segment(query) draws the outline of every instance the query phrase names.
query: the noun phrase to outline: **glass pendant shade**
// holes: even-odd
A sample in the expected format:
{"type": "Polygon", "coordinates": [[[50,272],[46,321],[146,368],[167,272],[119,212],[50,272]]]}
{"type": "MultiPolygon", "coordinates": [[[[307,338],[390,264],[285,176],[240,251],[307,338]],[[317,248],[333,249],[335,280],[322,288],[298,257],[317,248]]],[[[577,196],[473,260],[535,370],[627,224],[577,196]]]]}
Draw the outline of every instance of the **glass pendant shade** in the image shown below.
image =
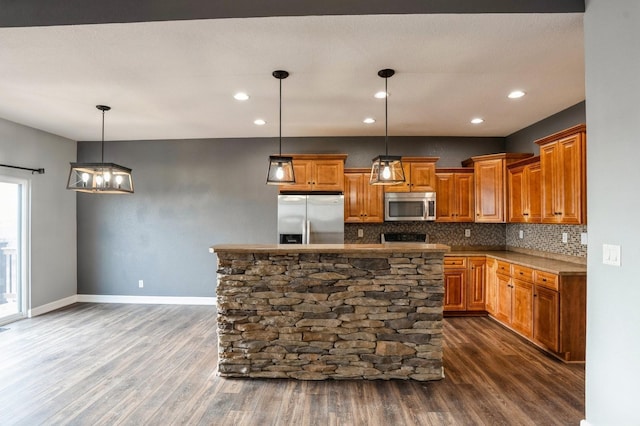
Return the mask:
{"type": "Polygon", "coordinates": [[[71,163],[71,168],[67,185],[67,189],[74,190],[78,192],[115,194],[124,193],[133,193],[134,191],[131,169],[112,163],[71,163]]]}
{"type": "Polygon", "coordinates": [[[280,156],[269,156],[269,163],[267,179],[267,184],[277,185],[290,184],[294,184],[295,180],[292,157],[280,156]]]}
{"type": "Polygon", "coordinates": [[[97,105],[96,108],[102,112],[102,136],[101,140],[102,162],[98,163],[70,163],[70,171],[67,183],[67,189],[79,192],[92,193],[119,194],[133,193],[134,189],[132,175],[132,169],[112,163],[104,163],[104,114],[111,109],[108,105],[97,105]]]}
{"type": "Polygon", "coordinates": [[[400,156],[392,156],[388,155],[388,106],[387,102],[388,96],[387,83],[387,79],[395,74],[394,69],[383,69],[378,72],[378,76],[385,79],[385,104],[385,155],[380,155],[372,160],[372,164],[369,185],[396,185],[405,182],[405,174],[400,156]]]}
{"type": "Polygon", "coordinates": [[[371,170],[370,179],[369,183],[372,185],[393,185],[405,182],[405,177],[401,157],[399,156],[380,155],[372,160],[373,162],[371,170]]]}

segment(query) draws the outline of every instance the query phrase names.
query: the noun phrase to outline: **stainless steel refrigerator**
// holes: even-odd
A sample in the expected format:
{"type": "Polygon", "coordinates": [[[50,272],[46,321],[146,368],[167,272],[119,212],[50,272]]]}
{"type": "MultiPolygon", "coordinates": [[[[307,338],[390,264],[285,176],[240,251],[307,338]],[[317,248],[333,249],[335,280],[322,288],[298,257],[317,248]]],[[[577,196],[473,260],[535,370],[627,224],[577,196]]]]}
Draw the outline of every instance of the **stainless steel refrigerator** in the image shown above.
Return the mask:
{"type": "Polygon", "coordinates": [[[278,244],[327,244],[344,243],[344,195],[290,195],[278,195],[278,244]]]}

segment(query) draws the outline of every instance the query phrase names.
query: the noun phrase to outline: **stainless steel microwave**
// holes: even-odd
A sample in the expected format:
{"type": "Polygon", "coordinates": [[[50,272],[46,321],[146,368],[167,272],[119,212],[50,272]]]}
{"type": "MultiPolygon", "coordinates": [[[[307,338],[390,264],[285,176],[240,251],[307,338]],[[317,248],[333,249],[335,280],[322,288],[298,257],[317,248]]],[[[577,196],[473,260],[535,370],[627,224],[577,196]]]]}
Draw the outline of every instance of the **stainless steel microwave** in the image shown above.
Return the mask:
{"type": "Polygon", "coordinates": [[[409,192],[407,193],[385,193],[385,221],[434,221],[436,218],[436,192],[409,192]]]}

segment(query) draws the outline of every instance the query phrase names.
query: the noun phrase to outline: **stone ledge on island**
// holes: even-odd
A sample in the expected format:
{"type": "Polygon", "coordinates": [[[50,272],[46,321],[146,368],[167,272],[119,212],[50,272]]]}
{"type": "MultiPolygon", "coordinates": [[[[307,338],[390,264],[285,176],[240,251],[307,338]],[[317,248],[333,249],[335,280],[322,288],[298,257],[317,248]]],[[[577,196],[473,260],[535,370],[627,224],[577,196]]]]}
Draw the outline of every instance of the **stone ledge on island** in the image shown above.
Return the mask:
{"type": "Polygon", "coordinates": [[[437,380],[442,378],[443,257],[448,247],[431,245],[430,250],[402,250],[377,245],[377,250],[350,249],[326,253],[317,245],[314,252],[296,252],[290,248],[281,253],[279,245],[262,250],[254,246],[243,246],[245,250],[216,246],[218,258],[218,301],[219,375],[227,377],[280,378],[307,380],[348,379],[374,379],[437,380]]]}

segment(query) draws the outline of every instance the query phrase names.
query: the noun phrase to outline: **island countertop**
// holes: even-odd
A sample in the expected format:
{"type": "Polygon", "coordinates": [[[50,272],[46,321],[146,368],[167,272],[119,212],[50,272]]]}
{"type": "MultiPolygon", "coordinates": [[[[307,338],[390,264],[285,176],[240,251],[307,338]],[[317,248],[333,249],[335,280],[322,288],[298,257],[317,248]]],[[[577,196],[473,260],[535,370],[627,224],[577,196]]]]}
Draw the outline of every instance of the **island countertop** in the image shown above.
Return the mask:
{"type": "Polygon", "coordinates": [[[383,253],[396,252],[413,253],[426,252],[439,253],[445,253],[450,251],[450,247],[442,244],[391,243],[384,244],[221,244],[210,247],[209,251],[212,253],[216,252],[243,253],[372,253],[376,252],[383,253]]]}

